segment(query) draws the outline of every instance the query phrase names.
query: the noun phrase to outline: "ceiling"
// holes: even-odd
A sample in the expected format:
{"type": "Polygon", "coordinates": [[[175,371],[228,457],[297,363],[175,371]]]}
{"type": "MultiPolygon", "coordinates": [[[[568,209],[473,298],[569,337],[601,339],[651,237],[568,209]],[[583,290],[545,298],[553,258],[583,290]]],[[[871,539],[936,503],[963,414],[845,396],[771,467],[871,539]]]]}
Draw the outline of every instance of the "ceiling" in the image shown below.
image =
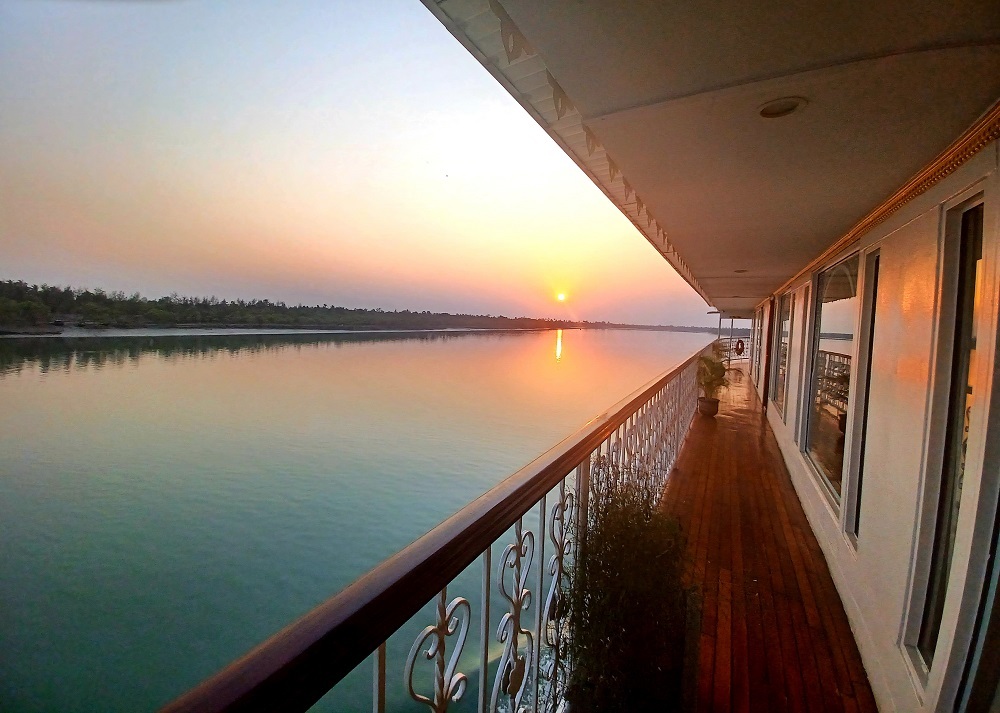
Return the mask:
{"type": "Polygon", "coordinates": [[[506,87],[709,303],[729,316],[743,316],[823,252],[942,151],[1000,98],[1000,2],[985,0],[948,4],[918,1],[796,4],[784,1],[703,3],[593,0],[423,0],[434,13],[506,87]],[[764,119],[759,113],[763,104],[782,97],[804,97],[801,109],[781,118],[764,119]]]}

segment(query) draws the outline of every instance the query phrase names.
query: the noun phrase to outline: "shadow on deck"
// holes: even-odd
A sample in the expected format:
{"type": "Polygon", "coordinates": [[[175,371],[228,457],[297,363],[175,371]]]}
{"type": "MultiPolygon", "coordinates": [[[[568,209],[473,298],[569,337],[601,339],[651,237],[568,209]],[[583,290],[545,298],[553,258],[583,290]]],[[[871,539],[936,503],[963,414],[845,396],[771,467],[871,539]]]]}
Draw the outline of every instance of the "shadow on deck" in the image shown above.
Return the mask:
{"type": "Polygon", "coordinates": [[[679,518],[688,537],[690,579],[701,599],[700,634],[696,647],[689,647],[689,668],[697,672],[689,677],[686,711],[877,711],[876,705],[844,609],[818,544],[808,524],[755,391],[741,372],[731,372],[732,386],[723,394],[719,415],[714,419],[696,416],[664,495],[664,508],[679,518]]]}

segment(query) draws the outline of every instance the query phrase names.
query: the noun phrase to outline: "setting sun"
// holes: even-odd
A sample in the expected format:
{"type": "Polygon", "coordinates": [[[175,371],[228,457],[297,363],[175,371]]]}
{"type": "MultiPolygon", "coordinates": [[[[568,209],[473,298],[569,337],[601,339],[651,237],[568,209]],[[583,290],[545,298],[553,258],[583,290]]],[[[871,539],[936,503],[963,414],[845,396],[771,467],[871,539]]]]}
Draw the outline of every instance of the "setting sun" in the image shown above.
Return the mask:
{"type": "Polygon", "coordinates": [[[566,299],[566,295],[563,293],[559,293],[557,296],[557,301],[564,302],[566,299]]]}

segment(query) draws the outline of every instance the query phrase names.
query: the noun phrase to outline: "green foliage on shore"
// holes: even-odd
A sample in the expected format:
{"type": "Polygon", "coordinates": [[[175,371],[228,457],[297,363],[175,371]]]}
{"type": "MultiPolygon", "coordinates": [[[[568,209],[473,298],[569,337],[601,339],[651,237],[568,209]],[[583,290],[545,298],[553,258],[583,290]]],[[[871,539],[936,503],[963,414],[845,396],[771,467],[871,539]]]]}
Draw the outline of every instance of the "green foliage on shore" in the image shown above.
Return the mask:
{"type": "Polygon", "coordinates": [[[443,329],[452,328],[521,329],[586,326],[620,327],[629,325],[515,317],[385,310],[379,309],[354,309],[329,305],[293,305],[267,300],[221,300],[215,297],[188,297],[175,294],[150,300],[138,294],[42,285],[30,285],[22,281],[0,281],[0,326],[40,327],[55,322],[69,326],[124,327],[224,326],[353,329],[443,329]]]}
{"type": "Polygon", "coordinates": [[[19,300],[0,296],[0,325],[6,324],[13,325],[27,325],[34,326],[47,324],[50,319],[51,310],[47,305],[35,298],[19,300]]]}

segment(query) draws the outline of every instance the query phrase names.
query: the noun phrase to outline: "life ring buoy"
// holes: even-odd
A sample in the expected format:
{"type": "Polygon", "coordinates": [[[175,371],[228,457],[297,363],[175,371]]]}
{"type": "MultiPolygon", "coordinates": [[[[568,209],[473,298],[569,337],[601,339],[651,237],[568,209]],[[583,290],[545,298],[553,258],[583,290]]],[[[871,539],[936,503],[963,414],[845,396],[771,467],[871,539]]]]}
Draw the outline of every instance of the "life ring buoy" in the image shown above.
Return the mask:
{"type": "Polygon", "coordinates": [[[736,343],[735,349],[735,353],[739,356],[743,354],[745,350],[745,345],[743,340],[739,339],[736,343]]]}

